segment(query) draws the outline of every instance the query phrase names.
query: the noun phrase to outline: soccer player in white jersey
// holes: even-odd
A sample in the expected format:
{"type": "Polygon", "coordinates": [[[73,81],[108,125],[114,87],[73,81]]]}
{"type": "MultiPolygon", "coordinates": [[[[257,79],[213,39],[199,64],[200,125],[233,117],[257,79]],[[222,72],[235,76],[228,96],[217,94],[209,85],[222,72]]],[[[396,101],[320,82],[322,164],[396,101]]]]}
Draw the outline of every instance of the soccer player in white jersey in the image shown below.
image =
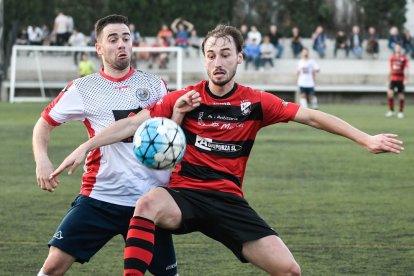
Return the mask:
{"type": "Polygon", "coordinates": [[[302,58],[298,62],[297,72],[298,78],[297,83],[299,88],[300,96],[300,100],[299,98],[300,105],[304,107],[308,107],[308,101],[313,109],[318,109],[317,98],[315,94],[316,74],[321,69],[314,59],[309,58],[309,50],[306,48],[302,48],[302,58]]]}
{"type": "MultiPolygon", "coordinates": [[[[101,71],[72,81],[63,90],[44,110],[34,128],[33,135],[33,149],[36,167],[37,186],[52,193],[58,186],[60,182],[56,179],[49,180],[49,176],[54,169],[48,155],[48,147],[51,131],[57,126],[70,121],[81,121],[87,129],[90,138],[117,120],[136,114],[142,109],[150,106],[167,94],[165,83],[157,76],[133,69],[130,65],[132,42],[127,18],[121,15],[110,15],[97,21],[95,28],[97,36],[96,51],[102,59],[103,67],[101,71]]],[[[61,222],[49,243],[49,253],[38,275],[64,275],[75,261],[85,263],[113,237],[119,234],[123,235],[125,239],[137,199],[152,188],[167,184],[171,172],[150,170],[139,164],[132,151],[132,139],[128,138],[119,143],[98,148],[87,156],[80,193],[73,202],[71,207],[61,222]]],[[[153,275],[177,275],[177,270],[175,254],[171,234],[155,229],[157,240],[155,244],[157,253],[151,264],[153,275]]]]}

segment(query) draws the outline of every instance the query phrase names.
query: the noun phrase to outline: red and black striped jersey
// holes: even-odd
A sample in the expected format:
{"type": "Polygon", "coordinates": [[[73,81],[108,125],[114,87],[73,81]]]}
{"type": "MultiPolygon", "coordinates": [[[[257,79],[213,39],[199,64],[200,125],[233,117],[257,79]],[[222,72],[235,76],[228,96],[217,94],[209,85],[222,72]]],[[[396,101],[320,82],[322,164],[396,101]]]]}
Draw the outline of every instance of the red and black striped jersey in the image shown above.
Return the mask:
{"type": "Polygon", "coordinates": [[[408,58],[404,55],[393,55],[390,59],[391,77],[390,81],[402,81],[405,79],[404,72],[405,69],[408,68],[408,58]]]}
{"type": "Polygon", "coordinates": [[[186,114],[182,124],[187,140],[187,148],[183,160],[175,169],[168,185],[172,188],[176,187],[220,191],[243,196],[242,187],[247,161],[258,132],[262,127],[280,122],[287,122],[294,118],[299,107],[297,104],[286,102],[274,95],[237,84],[232,90],[223,97],[217,97],[208,90],[208,81],[202,81],[196,85],[169,94],[156,104],[149,108],[152,117],[171,117],[174,105],[177,99],[188,91],[195,90],[201,94],[202,104],[194,110],[186,114]]]}

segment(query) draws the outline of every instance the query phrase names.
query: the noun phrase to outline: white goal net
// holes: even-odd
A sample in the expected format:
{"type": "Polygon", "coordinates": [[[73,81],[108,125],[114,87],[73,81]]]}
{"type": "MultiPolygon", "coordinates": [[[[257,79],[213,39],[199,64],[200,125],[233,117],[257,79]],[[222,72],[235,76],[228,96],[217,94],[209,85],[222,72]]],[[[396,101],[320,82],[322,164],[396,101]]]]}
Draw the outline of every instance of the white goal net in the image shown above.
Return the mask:
{"type": "MultiPolygon", "coordinates": [[[[79,60],[82,53],[87,53],[89,59],[94,63],[95,71],[99,71],[102,67],[101,58],[96,55],[95,47],[48,46],[34,46],[14,45],[12,52],[10,70],[9,74],[10,80],[3,83],[3,89],[8,89],[9,99],[10,102],[24,102],[47,101],[52,99],[71,81],[79,77],[79,70],[74,59],[79,60]]],[[[153,73],[158,75],[166,81],[169,89],[182,89],[182,61],[183,55],[181,47],[134,47],[133,51],[132,66],[140,70],[153,73]]]]}

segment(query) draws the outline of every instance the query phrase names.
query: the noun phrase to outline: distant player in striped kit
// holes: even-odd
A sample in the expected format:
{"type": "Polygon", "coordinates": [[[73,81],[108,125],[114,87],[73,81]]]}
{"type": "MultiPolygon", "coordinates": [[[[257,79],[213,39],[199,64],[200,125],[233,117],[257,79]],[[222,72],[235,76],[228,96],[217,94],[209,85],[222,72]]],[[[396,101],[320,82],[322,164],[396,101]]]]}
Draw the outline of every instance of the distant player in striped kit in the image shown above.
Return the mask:
{"type": "MultiPolygon", "coordinates": [[[[49,179],[49,175],[55,169],[48,156],[48,146],[51,132],[57,126],[69,121],[81,121],[85,126],[90,138],[94,136],[116,121],[128,117],[133,116],[141,110],[150,106],[167,94],[166,84],[157,76],[133,69],[130,65],[132,49],[132,41],[127,18],[120,15],[110,15],[97,21],[95,28],[97,36],[96,51],[102,57],[103,67],[99,72],[72,81],[64,89],[44,110],[34,128],[33,137],[33,148],[36,165],[36,176],[39,187],[50,192],[54,191],[60,182],[56,179],[49,179]]],[[[168,184],[171,172],[150,170],[139,163],[133,153],[132,137],[126,137],[122,142],[98,148],[88,153],[80,191],[49,243],[49,254],[38,276],[63,275],[75,261],[85,263],[111,239],[120,233],[125,239],[137,199],[153,188],[168,184]]],[[[156,240],[155,255],[149,269],[154,275],[176,275],[177,271],[175,254],[171,234],[154,228],[156,240]]]]}
{"type": "Polygon", "coordinates": [[[154,189],[139,199],[130,226],[124,256],[124,275],[144,275],[153,253],[154,227],[158,226],[167,229],[176,234],[182,234],[199,231],[229,248],[241,262],[249,262],[271,275],[301,275],[301,270],[293,255],[273,228],[264,221],[250,206],[244,198],[242,189],[246,166],[256,135],[261,128],[280,122],[294,121],[343,136],[354,141],[372,153],[392,152],[397,153],[403,150],[400,141],[396,140],[394,134],[381,134],[372,136],[353,127],[337,117],[315,110],[302,107],[294,103],[286,102],[274,95],[235,83],[236,68],[243,62],[242,48],[243,39],[239,29],[225,25],[219,25],[205,36],[202,47],[208,79],[186,88],[169,94],[152,107],[142,110],[137,116],[118,121],[96,136],[84,143],[65,159],[52,175],[52,180],[65,168],[71,166],[69,173],[73,172],[83,161],[86,153],[102,145],[113,143],[131,135],[142,122],[151,117],[175,117],[177,122],[183,117],[181,125],[187,137],[187,149],[182,161],[176,168],[167,187],[154,189]]]}
{"type": "Polygon", "coordinates": [[[404,118],[405,93],[405,86],[408,80],[408,68],[409,62],[407,57],[402,53],[402,48],[400,44],[396,44],[394,48],[394,55],[391,56],[390,61],[390,70],[388,88],[387,95],[389,111],[386,113],[386,117],[392,117],[394,114],[394,93],[398,92],[399,110],[397,117],[401,119],[404,118]]]}

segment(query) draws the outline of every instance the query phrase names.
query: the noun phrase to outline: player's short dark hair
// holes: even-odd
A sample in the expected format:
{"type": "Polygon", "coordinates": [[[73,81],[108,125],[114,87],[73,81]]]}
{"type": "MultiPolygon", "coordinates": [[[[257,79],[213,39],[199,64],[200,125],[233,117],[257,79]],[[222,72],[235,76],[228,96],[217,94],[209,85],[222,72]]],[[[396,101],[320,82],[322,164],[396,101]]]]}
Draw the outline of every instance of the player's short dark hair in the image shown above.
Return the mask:
{"type": "Polygon", "coordinates": [[[230,35],[233,39],[238,53],[242,52],[242,49],[244,41],[243,37],[239,29],[232,26],[221,24],[216,26],[213,30],[209,31],[205,37],[202,43],[202,51],[204,55],[204,50],[205,42],[211,37],[220,38],[224,38],[230,35]]]}
{"type": "Polygon", "coordinates": [[[112,14],[113,15],[109,15],[98,20],[95,24],[95,30],[96,36],[98,39],[103,29],[109,24],[124,24],[128,26],[128,19],[127,17],[122,15],[112,14]]]}

